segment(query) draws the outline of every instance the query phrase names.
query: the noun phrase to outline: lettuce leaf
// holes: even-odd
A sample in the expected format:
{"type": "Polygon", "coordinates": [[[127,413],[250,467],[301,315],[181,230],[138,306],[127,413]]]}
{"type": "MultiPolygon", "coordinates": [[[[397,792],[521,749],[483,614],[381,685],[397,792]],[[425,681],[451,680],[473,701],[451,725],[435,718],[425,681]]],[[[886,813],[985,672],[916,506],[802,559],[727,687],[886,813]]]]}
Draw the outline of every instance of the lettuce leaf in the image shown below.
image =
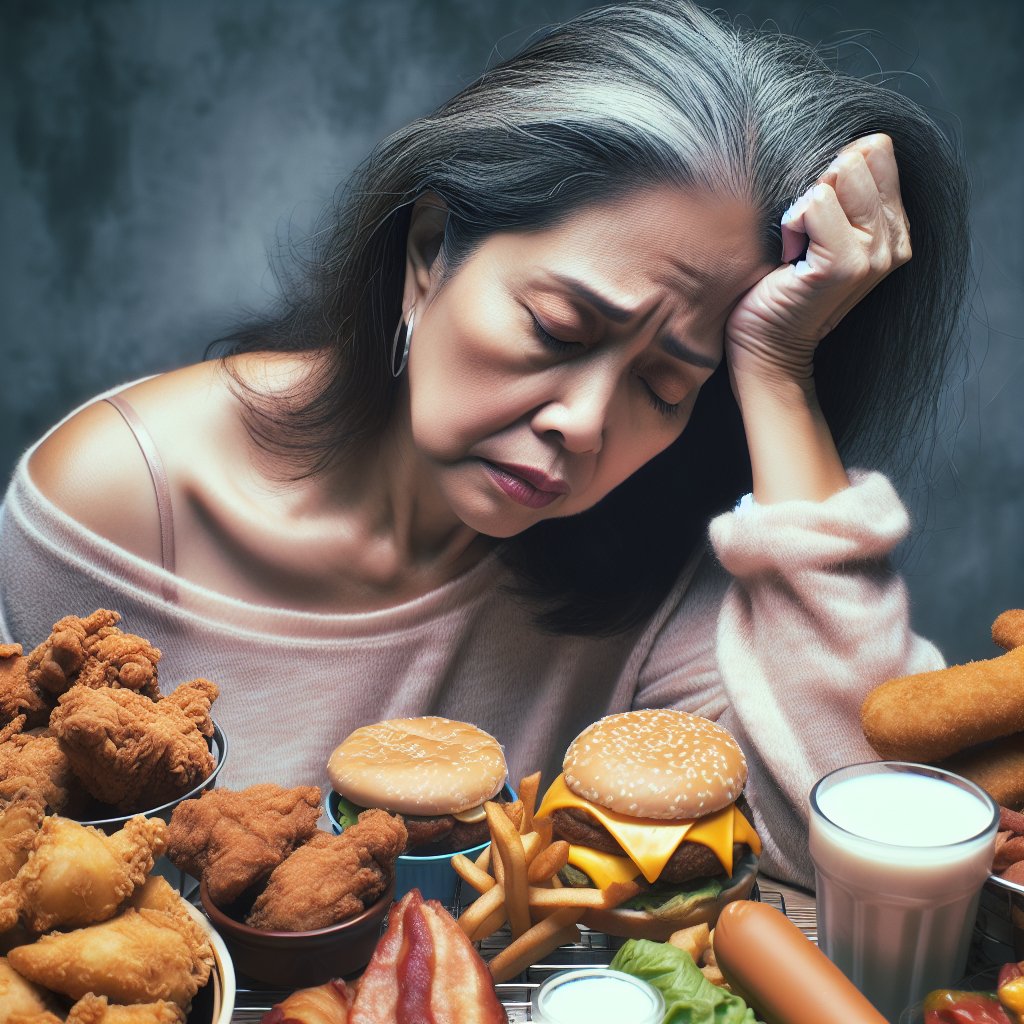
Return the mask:
{"type": "Polygon", "coordinates": [[[650,890],[643,891],[623,905],[627,908],[646,911],[658,920],[669,921],[677,919],[682,923],[690,916],[692,910],[702,903],[711,902],[718,898],[724,888],[722,882],[716,879],[708,879],[698,889],[682,890],[671,890],[664,886],[650,890]]]}
{"type": "Polygon", "coordinates": [[[616,954],[611,963],[611,967],[647,981],[660,991],[665,1001],[666,1009],[662,1024],[759,1024],[754,1014],[739,997],[709,982],[687,952],[669,944],[640,939],[627,941],[616,954]]]}

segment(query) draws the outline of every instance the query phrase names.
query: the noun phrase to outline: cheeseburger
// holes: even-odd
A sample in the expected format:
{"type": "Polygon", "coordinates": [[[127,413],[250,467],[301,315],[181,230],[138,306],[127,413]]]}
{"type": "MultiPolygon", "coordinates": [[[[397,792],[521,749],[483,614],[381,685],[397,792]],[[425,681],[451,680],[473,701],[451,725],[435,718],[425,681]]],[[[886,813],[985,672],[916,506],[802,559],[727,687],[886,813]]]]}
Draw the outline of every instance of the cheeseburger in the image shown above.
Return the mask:
{"type": "Polygon", "coordinates": [[[644,887],[638,896],[614,911],[590,911],[583,921],[589,926],[610,934],[663,939],[679,928],[703,922],[713,924],[724,902],[747,896],[753,885],[761,841],[736,804],[747,778],[746,761],[737,743],[724,728],[706,719],[674,710],[641,710],[607,716],[587,728],[568,747],[561,774],[546,793],[535,817],[552,819],[555,837],[570,842],[569,861],[561,879],[568,884],[605,888],[612,883],[636,880],[644,887]]]}
{"type": "Polygon", "coordinates": [[[406,852],[436,854],[461,850],[486,842],[490,837],[482,804],[497,797],[506,783],[507,770],[502,748],[495,738],[471,724],[430,716],[383,721],[354,730],[331,754],[327,769],[330,782],[337,795],[337,818],[344,827],[355,821],[360,811],[377,807],[403,816],[409,835],[406,852]]]}

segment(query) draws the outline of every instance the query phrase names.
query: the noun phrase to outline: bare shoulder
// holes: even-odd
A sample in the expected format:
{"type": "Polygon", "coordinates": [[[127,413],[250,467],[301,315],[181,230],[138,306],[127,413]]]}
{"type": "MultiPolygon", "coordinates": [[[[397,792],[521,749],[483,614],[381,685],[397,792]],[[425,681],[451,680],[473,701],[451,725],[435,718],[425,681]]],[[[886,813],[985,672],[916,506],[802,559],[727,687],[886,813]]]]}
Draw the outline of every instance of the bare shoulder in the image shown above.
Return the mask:
{"type": "MultiPolygon", "coordinates": [[[[36,449],[28,464],[30,478],[43,495],[83,526],[133,553],[155,563],[160,564],[160,525],[154,486],[149,467],[136,438],[119,411],[107,401],[96,401],[85,407],[47,437],[36,449]]],[[[136,411],[164,461],[173,465],[177,448],[173,436],[204,431],[202,419],[193,414],[209,403],[209,395],[225,385],[217,384],[217,363],[191,366],[136,384],[120,393],[136,411]]]]}
{"type": "MultiPolygon", "coordinates": [[[[42,442],[29,460],[29,474],[40,491],[60,509],[87,528],[148,561],[160,564],[160,524],[153,479],[138,442],[119,411],[107,401],[96,401],[77,413],[42,442]]],[[[191,365],[141,382],[119,393],[132,407],[155,446],[168,479],[177,533],[180,513],[186,513],[195,493],[213,494],[231,486],[231,475],[247,464],[250,443],[231,376],[219,360],[191,365]]],[[[272,355],[251,355],[232,359],[232,371],[250,386],[264,394],[285,391],[303,375],[305,361],[272,355]]]]}

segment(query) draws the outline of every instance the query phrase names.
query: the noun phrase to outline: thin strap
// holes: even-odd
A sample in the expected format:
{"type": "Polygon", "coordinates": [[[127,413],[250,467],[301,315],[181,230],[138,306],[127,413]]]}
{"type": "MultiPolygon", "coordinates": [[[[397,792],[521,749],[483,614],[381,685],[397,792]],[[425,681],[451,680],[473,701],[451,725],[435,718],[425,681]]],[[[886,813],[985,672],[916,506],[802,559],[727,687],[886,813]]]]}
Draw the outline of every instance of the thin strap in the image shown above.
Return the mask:
{"type": "MultiPolygon", "coordinates": [[[[167,475],[161,458],[152,436],[131,404],[121,394],[115,394],[104,399],[120,413],[133,435],[148,466],[154,487],[160,528],[161,562],[163,568],[173,575],[175,568],[174,535],[171,493],[167,475]]],[[[176,600],[175,587],[164,584],[164,596],[169,600],[176,600]]]]}

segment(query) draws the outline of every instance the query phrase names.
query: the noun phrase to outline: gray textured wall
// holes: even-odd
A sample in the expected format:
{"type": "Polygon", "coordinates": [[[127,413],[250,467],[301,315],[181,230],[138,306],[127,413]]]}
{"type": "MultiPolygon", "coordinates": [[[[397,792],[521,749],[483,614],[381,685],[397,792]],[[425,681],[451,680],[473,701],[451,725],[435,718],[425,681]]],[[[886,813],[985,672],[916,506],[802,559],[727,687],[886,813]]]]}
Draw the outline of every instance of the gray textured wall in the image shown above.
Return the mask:
{"type": "MultiPolygon", "coordinates": [[[[0,6],[0,180],[3,198],[0,238],[0,479],[5,479],[20,451],[63,412],[114,383],[199,359],[207,340],[232,321],[240,306],[258,305],[273,288],[265,253],[288,229],[301,231],[337,183],[382,134],[435,104],[477,74],[494,50],[509,52],[535,27],[590,6],[583,0],[99,0],[9,0],[0,6]]],[[[978,279],[973,299],[968,373],[948,391],[945,431],[929,487],[908,492],[919,529],[903,555],[917,626],[955,660],[990,656],[987,628],[998,610],[1024,604],[1024,452],[1020,392],[1024,382],[1021,317],[1024,222],[1022,121],[1024,6],[1014,0],[936,2],[871,0],[835,0],[827,5],[781,0],[736,0],[727,10],[815,40],[845,29],[875,29],[882,35],[866,38],[865,65],[923,74],[905,79],[907,92],[960,120],[974,183],[974,240],[978,279]]]]}

